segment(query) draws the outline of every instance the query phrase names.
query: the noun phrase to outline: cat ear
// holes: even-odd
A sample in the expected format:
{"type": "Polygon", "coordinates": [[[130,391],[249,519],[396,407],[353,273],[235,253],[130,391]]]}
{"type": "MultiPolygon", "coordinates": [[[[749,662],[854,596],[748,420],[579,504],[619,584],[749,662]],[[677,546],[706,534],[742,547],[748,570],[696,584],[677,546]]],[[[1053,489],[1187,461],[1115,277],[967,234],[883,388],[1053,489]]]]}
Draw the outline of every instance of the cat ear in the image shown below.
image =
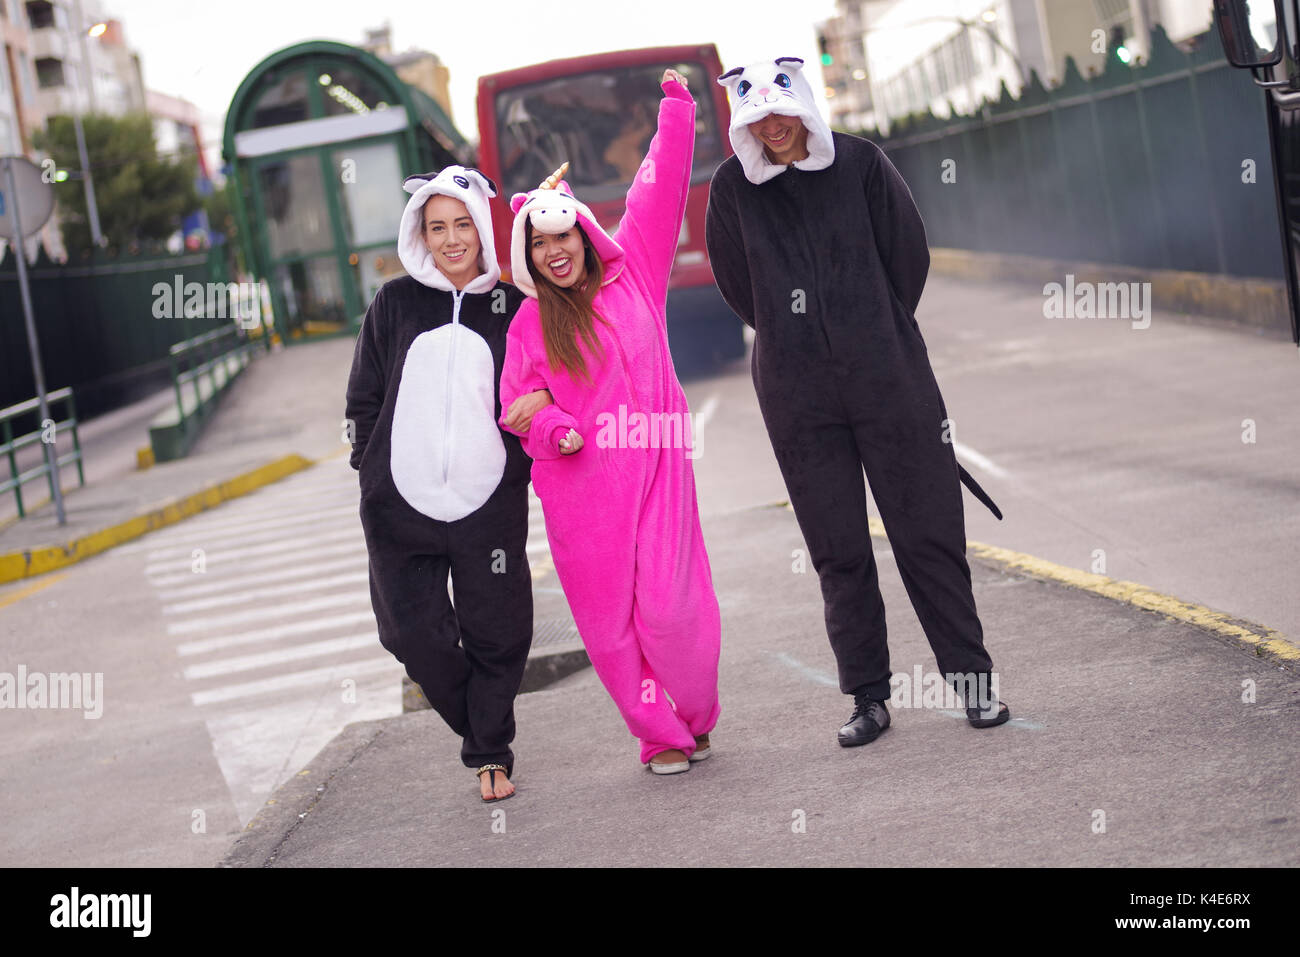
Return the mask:
{"type": "Polygon", "coordinates": [[[801,71],[804,62],[801,58],[795,57],[779,57],[774,62],[776,66],[784,68],[788,73],[797,73],[801,71]]]}
{"type": "Polygon", "coordinates": [[[731,70],[723,74],[716,79],[719,85],[729,89],[733,89],[744,70],[743,66],[731,70]]]}

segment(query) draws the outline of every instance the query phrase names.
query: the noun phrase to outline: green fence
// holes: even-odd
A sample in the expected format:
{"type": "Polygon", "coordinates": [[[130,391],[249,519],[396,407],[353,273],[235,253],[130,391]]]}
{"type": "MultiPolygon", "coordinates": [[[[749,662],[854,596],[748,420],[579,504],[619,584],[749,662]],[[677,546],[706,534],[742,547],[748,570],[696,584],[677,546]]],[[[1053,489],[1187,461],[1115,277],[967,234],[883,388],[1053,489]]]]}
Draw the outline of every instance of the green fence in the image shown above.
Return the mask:
{"type": "MultiPolygon", "coordinates": [[[[54,477],[42,443],[49,440],[57,458],[56,466],[61,469],[75,463],[79,485],[85,486],[84,466],[77,428],[78,422],[75,400],[71,388],[62,388],[46,394],[46,406],[51,415],[61,403],[65,409],[65,418],[49,420],[49,433],[39,417],[40,401],[37,397],[0,410],[0,455],[4,460],[6,474],[0,474],[0,495],[14,494],[18,518],[25,517],[27,508],[23,498],[23,486],[43,477],[54,499],[54,477]],[[38,463],[24,468],[19,465],[18,453],[25,449],[40,449],[41,455],[38,463]],[[70,436],[71,451],[59,455],[56,440],[61,433],[70,436]],[[31,431],[23,432],[25,422],[31,431]]],[[[60,487],[68,480],[61,470],[60,487]]]]}
{"type": "Polygon", "coordinates": [[[1047,91],[1034,75],[1018,100],[1007,93],[976,115],[940,119],[927,115],[894,127],[889,137],[861,133],[879,144],[907,181],[924,219],[931,246],[1276,279],[1283,278],[1264,96],[1246,72],[1227,65],[1216,30],[1199,37],[1194,52],[1184,53],[1157,27],[1152,32],[1152,52],[1148,64],[1130,69],[1111,56],[1104,74],[1085,80],[1070,59],[1061,85],[1047,91]],[[955,182],[944,182],[944,169],[955,175],[955,182]]]}
{"type": "MultiPolygon", "coordinates": [[[[83,418],[111,408],[169,383],[168,354],[172,344],[230,324],[229,318],[185,318],[184,291],[187,285],[222,282],[227,274],[221,253],[159,254],[97,253],[91,261],[63,264],[54,263],[42,251],[29,272],[33,306],[41,348],[45,382],[70,384],[76,391],[78,407],[83,418]]],[[[29,398],[35,393],[12,246],[0,264],[0,408],[29,398]]]]}

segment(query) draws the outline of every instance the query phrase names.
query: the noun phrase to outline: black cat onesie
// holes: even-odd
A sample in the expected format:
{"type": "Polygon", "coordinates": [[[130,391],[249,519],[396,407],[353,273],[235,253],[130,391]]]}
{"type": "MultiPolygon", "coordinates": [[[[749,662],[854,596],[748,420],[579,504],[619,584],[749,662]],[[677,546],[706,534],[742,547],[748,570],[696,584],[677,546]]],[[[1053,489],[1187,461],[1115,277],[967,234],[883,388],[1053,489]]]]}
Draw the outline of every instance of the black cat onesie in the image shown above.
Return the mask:
{"type": "Polygon", "coordinates": [[[928,273],[929,255],[922,221],[904,181],[881,151],[867,140],[830,130],[817,112],[798,60],[784,58],[737,70],[719,79],[733,94],[732,142],[737,154],[719,165],[712,180],[707,217],[707,248],[717,283],[728,304],[754,331],[752,374],[762,415],[823,592],[827,632],[836,656],[841,690],[884,701],[890,697],[886,620],[868,528],[863,469],[881,514],[903,582],[943,674],[977,675],[991,670],[967,565],[961,480],[1000,517],[995,506],[958,464],[943,429],[947,415],[914,314],[928,273]],[[799,116],[808,130],[808,158],[788,166],[770,164],[748,124],[771,113],[799,116]]]}
{"type": "Polygon", "coordinates": [[[368,546],[372,602],[381,643],[398,658],[451,729],[463,737],[462,760],[470,768],[499,762],[513,772],[514,706],[531,642],[533,605],[526,549],[530,461],[516,437],[499,429],[499,387],[508,325],[524,296],[513,286],[499,281],[488,203],[496,188],[479,172],[453,165],[434,175],[407,179],[409,199],[399,233],[399,256],[408,275],[386,282],[371,302],[358,339],[347,390],[347,416],[355,430],[351,464],[360,471],[360,514],[368,546]],[[480,236],[482,274],[458,291],[436,266],[421,237],[425,200],[439,193],[465,202],[480,236]],[[454,590],[454,606],[448,594],[448,573],[454,590]]]}

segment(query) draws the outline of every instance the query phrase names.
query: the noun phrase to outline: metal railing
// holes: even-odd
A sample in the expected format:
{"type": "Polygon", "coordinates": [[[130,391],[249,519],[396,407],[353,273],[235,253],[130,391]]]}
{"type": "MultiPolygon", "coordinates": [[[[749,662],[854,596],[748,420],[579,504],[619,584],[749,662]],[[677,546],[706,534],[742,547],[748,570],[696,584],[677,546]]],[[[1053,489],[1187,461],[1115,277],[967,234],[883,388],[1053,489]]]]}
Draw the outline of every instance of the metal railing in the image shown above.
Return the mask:
{"type": "Polygon", "coordinates": [[[187,420],[196,420],[195,425],[201,423],[215,405],[220,391],[232,379],[224,368],[225,380],[219,384],[216,371],[233,356],[238,360],[241,369],[247,366],[255,346],[237,327],[230,326],[200,335],[172,345],[169,350],[169,364],[177,402],[178,424],[183,434],[190,434],[193,427],[187,420]],[[183,391],[186,384],[193,388],[194,408],[187,416],[183,391]],[[211,390],[206,399],[202,396],[201,381],[206,375],[211,390]]]}
{"type": "Polygon", "coordinates": [[[48,460],[43,453],[40,465],[20,472],[16,453],[22,448],[43,442],[46,434],[52,428],[55,442],[61,430],[68,429],[71,434],[73,451],[56,458],[59,468],[75,461],[80,485],[84,488],[85,482],[82,454],[77,429],[75,402],[71,387],[49,393],[46,397],[52,415],[54,404],[61,401],[67,403],[67,417],[60,421],[54,421],[49,425],[38,423],[38,428],[34,431],[15,437],[13,430],[13,419],[40,409],[39,398],[34,398],[0,410],[0,435],[3,439],[0,450],[7,458],[9,478],[0,482],[0,494],[10,491],[14,493],[19,519],[27,515],[22,496],[22,486],[45,475],[49,484],[51,498],[54,498],[54,476],[48,460]]]}

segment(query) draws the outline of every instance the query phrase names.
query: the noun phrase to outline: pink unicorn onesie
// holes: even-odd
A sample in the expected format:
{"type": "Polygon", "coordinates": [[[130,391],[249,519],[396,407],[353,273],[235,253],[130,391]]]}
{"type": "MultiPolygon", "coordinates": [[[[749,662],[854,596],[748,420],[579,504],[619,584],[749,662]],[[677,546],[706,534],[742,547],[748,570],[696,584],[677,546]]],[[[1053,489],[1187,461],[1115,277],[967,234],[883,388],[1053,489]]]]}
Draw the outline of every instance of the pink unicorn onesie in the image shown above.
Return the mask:
{"type": "Polygon", "coordinates": [[[560,178],[567,164],[537,190],[513,196],[512,280],[527,296],[510,325],[500,389],[503,410],[518,396],[548,388],[555,402],[540,410],[520,438],[533,460],[532,482],[542,504],[553,563],[593,666],[640,745],[640,760],[657,773],[674,773],[709,755],[708,735],[720,715],[717,686],[721,618],[699,520],[692,464],[690,411],[670,358],[665,311],[666,292],[684,214],[693,155],[695,102],[672,72],[665,74],[656,135],[626,197],[626,213],[611,238],[560,178]],[[570,329],[586,374],[575,376],[549,352],[541,312],[565,283],[589,298],[597,347],[570,329]],[[546,243],[580,241],[585,269],[558,253],[544,253],[546,243]],[[601,284],[593,293],[582,278],[598,276],[601,284]]]}

